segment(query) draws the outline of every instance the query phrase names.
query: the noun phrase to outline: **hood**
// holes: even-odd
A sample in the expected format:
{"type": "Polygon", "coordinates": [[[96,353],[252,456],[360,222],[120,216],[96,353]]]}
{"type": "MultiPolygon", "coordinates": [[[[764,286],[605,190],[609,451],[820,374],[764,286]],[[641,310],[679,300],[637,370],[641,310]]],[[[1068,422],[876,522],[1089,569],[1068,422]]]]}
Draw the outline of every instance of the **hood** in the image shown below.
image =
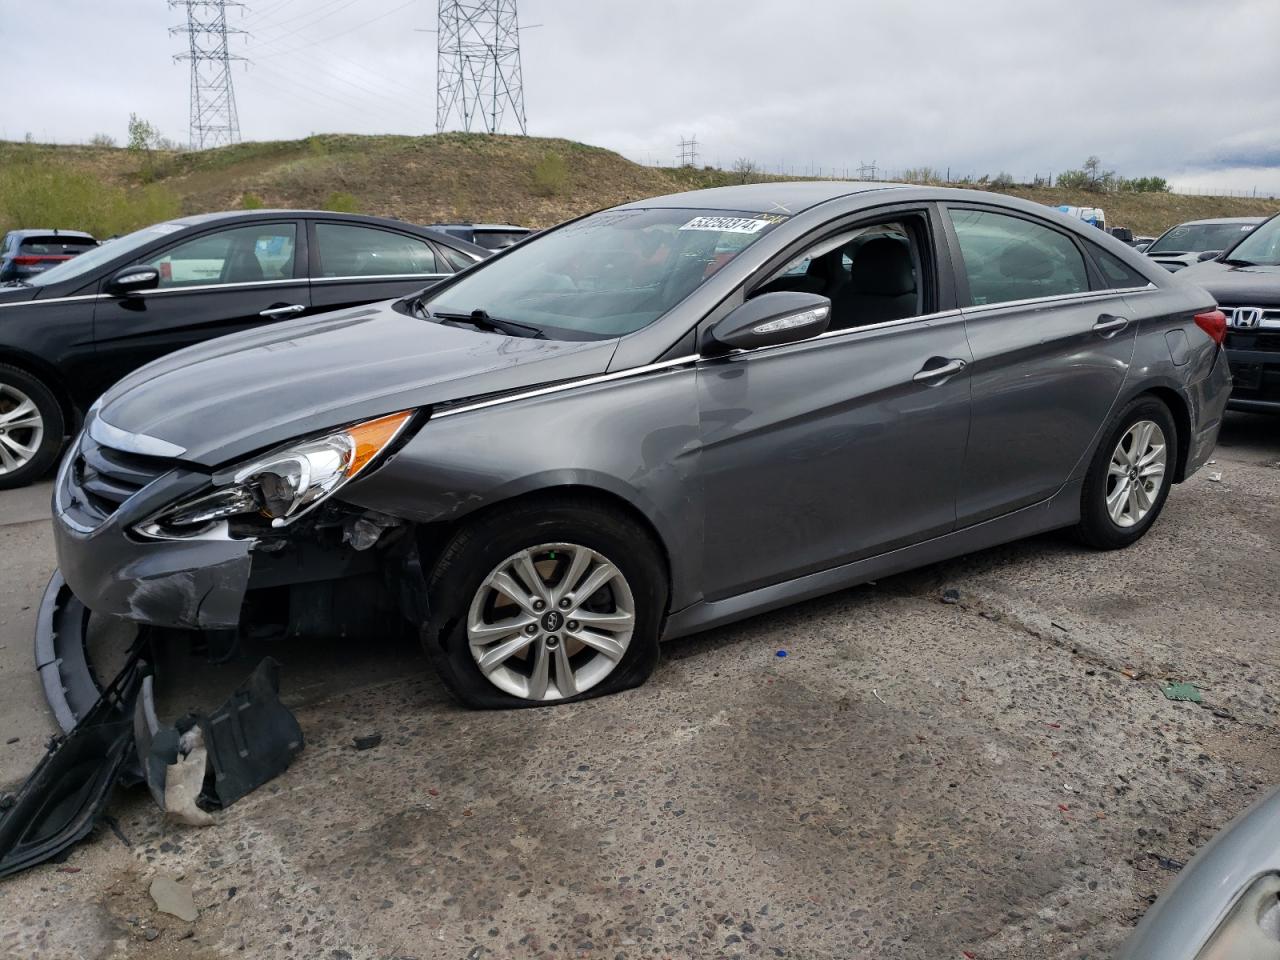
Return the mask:
{"type": "Polygon", "coordinates": [[[112,427],[166,441],[185,449],[182,459],[212,467],[289,440],[358,420],[431,404],[513,390],[605,372],[617,341],[568,342],[518,338],[443,325],[400,313],[389,302],[288,322],[222,338],[174,353],[142,368],[122,380],[101,399],[96,415],[112,427]]]}
{"type": "Polygon", "coordinates": [[[1196,264],[1176,273],[1178,278],[1195,284],[1210,293],[1221,304],[1236,306],[1280,306],[1280,266],[1260,266],[1237,267],[1215,260],[1196,264]]]}
{"type": "Polygon", "coordinates": [[[41,288],[34,286],[18,284],[0,284],[0,306],[11,303],[25,302],[34,299],[41,288]]]}

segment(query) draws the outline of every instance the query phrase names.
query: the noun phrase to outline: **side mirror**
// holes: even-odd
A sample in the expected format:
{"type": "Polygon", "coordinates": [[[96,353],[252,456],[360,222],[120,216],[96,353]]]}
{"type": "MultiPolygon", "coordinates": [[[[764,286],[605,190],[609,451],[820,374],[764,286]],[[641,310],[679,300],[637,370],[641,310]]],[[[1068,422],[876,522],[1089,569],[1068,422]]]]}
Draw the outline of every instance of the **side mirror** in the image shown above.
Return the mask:
{"type": "Polygon", "coordinates": [[[1197,257],[1197,262],[1203,262],[1209,260],[1216,259],[1224,251],[1218,250],[1214,250],[1212,251],[1202,251],[1197,257]]]}
{"type": "Polygon", "coordinates": [[[710,341],[723,347],[734,349],[751,349],[800,341],[816,336],[827,330],[830,320],[831,302],[826,296],[794,291],[776,291],[752,298],[736,308],[717,323],[707,334],[710,341]]]}
{"type": "Polygon", "coordinates": [[[107,280],[104,288],[107,293],[119,296],[127,296],[133,293],[157,288],[159,284],[160,274],[158,269],[152,266],[141,265],[122,268],[107,280]]]}

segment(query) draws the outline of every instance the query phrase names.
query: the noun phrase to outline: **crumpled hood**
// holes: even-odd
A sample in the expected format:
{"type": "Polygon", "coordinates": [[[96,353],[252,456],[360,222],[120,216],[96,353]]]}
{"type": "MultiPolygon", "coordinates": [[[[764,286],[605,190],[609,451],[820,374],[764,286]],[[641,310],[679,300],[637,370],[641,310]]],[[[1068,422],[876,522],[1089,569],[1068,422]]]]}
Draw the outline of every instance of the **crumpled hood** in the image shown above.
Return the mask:
{"type": "Polygon", "coordinates": [[[1239,267],[1216,261],[1206,261],[1179,271],[1175,276],[1181,280],[1195,284],[1210,293],[1221,304],[1236,306],[1280,306],[1280,267],[1263,265],[1239,267]]]}
{"type": "Polygon", "coordinates": [[[171,354],[135,371],[106,393],[98,405],[97,416],[113,427],[167,441],[185,449],[182,459],[208,466],[220,465],[264,448],[350,422],[435,403],[491,394],[605,372],[617,341],[569,342],[518,338],[443,325],[398,312],[389,301],[234,334],[171,354]]]}

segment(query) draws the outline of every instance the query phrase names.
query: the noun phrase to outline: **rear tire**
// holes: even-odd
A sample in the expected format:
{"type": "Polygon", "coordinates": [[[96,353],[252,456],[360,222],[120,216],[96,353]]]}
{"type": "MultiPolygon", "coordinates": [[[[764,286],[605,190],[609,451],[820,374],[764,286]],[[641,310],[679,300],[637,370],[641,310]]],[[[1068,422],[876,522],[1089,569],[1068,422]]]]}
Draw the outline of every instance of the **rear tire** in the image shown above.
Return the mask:
{"type": "Polygon", "coordinates": [[[428,581],[430,615],[422,630],[422,645],[449,689],[464,705],[480,708],[510,708],[551,705],[599,696],[639,686],[657,665],[659,634],[667,603],[667,573],[660,549],[645,528],[618,512],[566,498],[519,503],[489,512],[460,530],[443,550],[428,581]]]}
{"type": "Polygon", "coordinates": [[[1086,475],[1082,493],[1081,518],[1076,528],[1077,535],[1087,545],[1103,550],[1121,549],[1134,543],[1144,535],[1160,514],[1168,495],[1177,465],[1178,440],[1176,424],[1167,406],[1153,396],[1138,397],[1111,419],[1086,475]]]}
{"type": "Polygon", "coordinates": [[[44,476],[54,465],[63,446],[65,423],[61,407],[54,395],[42,382],[21,369],[0,363],[0,490],[24,486],[44,476]]]}

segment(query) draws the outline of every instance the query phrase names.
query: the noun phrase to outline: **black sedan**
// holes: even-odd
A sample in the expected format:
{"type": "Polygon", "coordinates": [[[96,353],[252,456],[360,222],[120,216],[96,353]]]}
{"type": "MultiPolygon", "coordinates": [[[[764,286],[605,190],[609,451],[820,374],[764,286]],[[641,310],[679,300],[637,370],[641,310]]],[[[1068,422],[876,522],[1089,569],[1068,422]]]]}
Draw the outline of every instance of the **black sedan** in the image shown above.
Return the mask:
{"type": "Polygon", "coordinates": [[[121,377],[161,355],[219,336],[289,318],[403,296],[473,264],[491,253],[468,242],[396,220],[324,212],[254,211],[192,216],[151,226],[92,249],[43,272],[0,287],[0,489],[22,486],[44,474],[57,458],[65,438],[98,396],[121,377]]]}

